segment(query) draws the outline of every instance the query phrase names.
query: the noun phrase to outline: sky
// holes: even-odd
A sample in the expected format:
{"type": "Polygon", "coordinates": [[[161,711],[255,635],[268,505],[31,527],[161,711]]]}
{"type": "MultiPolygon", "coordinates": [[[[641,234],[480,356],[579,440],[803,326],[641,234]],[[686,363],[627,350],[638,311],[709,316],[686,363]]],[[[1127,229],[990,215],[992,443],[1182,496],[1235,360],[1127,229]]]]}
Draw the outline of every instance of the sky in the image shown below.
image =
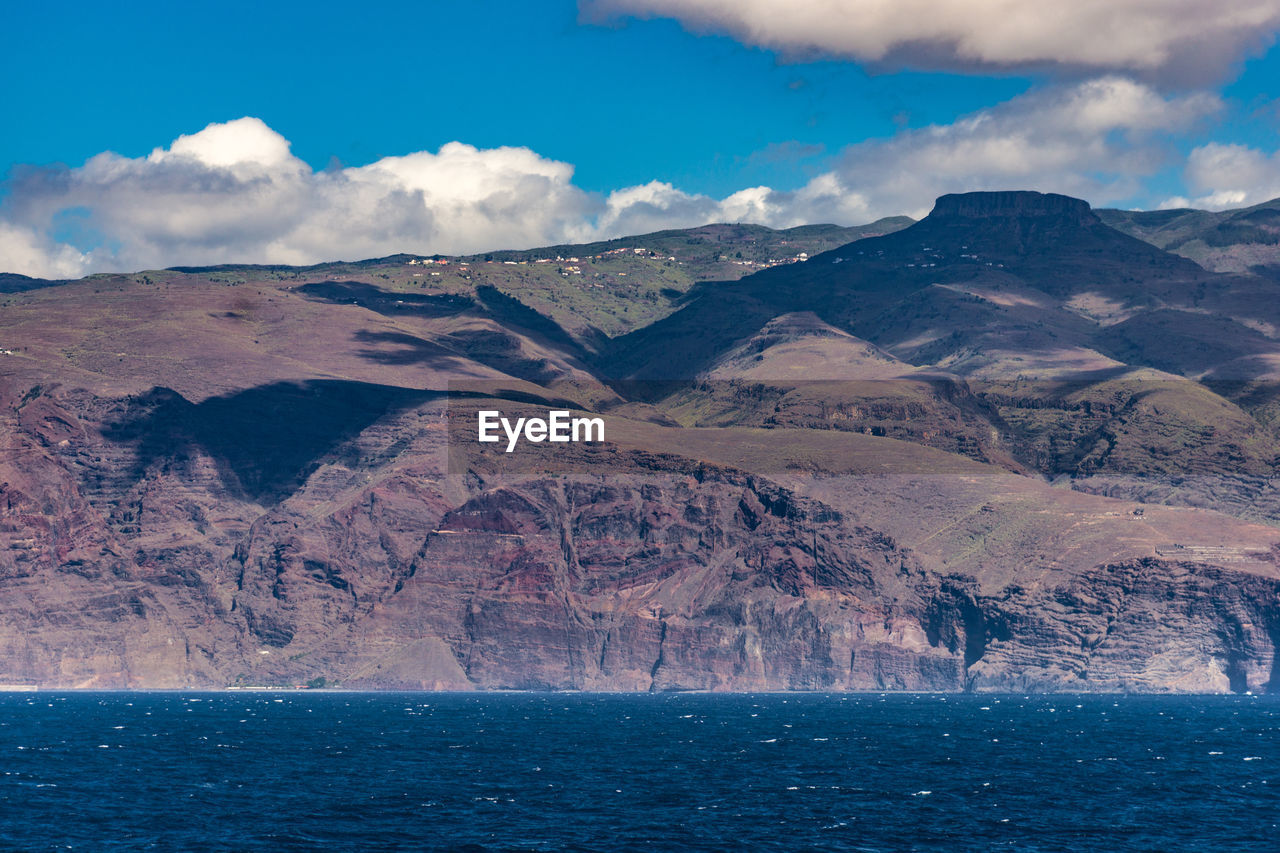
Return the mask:
{"type": "Polygon", "coordinates": [[[1280,197],[1280,102],[1272,92],[1280,75],[1280,0],[1072,0],[580,0],[350,3],[122,2],[25,5],[6,11],[7,41],[0,55],[0,271],[47,277],[213,263],[312,263],[410,252],[451,254],[576,242],[725,220],[783,227],[822,222],[853,225],[892,215],[924,216],[943,192],[1032,188],[1080,196],[1096,206],[1232,208],[1280,197]]]}

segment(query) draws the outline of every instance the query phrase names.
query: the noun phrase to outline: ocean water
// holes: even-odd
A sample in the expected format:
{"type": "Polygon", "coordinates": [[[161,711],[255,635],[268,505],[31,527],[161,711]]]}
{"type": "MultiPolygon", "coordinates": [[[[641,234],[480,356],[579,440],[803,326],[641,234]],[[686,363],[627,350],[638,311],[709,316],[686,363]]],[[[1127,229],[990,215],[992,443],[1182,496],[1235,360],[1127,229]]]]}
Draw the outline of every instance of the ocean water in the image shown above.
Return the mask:
{"type": "Polygon", "coordinates": [[[0,695],[0,849],[166,850],[415,849],[490,850],[844,850],[1207,851],[1280,849],[1280,697],[1178,697],[862,695],[752,695],[382,694],[308,691],[280,693],[45,693],[0,695]]]}

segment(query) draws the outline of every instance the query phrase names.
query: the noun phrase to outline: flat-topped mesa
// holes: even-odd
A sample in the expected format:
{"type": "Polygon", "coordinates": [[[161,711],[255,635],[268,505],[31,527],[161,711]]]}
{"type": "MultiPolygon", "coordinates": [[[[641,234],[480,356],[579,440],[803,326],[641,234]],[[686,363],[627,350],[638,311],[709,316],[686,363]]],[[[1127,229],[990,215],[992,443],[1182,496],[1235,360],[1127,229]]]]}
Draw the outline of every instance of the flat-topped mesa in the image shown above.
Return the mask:
{"type": "Polygon", "coordinates": [[[938,198],[928,220],[964,219],[1049,218],[1081,225],[1092,225],[1100,221],[1087,202],[1064,195],[1031,191],[999,191],[995,192],[974,192],[944,195],[938,198]]]}
{"type": "MultiPolygon", "coordinates": [[[[865,258],[869,272],[860,279],[858,288],[895,287],[898,276],[927,284],[939,279],[935,266],[954,264],[987,267],[1016,274],[1041,291],[1067,299],[1077,292],[1094,292],[1105,286],[1112,299],[1150,298],[1150,284],[1155,280],[1190,280],[1204,273],[1193,261],[1166,252],[1106,225],[1085,201],[1060,194],[1023,191],[949,193],[938,198],[931,213],[908,228],[833,251],[833,258],[865,258]],[[1135,276],[1132,267],[1141,268],[1143,276],[1135,276]]],[[[818,269],[832,268],[832,275],[854,275],[854,267],[835,266],[822,256],[816,259],[818,269]]],[[[805,310],[813,306],[799,298],[788,309],[805,310]]]]}

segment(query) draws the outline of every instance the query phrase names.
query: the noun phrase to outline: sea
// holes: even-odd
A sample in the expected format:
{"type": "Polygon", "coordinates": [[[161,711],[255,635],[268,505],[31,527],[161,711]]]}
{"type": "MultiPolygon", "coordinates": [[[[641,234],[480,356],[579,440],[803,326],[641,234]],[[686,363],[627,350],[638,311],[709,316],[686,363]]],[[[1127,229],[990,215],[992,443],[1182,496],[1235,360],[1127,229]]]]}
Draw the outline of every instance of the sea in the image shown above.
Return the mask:
{"type": "Polygon", "coordinates": [[[1280,850],[1280,696],[1069,696],[874,694],[648,694],[476,693],[230,692],[46,692],[0,695],[0,850],[452,850],[464,851],[761,850],[936,851],[1217,851],[1280,850]]]}

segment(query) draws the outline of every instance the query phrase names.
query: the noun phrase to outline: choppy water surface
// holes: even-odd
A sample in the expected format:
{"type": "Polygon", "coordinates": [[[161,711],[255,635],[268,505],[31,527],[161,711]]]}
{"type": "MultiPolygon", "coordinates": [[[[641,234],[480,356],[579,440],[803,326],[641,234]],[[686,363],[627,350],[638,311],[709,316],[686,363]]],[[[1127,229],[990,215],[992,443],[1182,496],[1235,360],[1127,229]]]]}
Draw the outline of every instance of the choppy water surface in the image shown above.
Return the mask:
{"type": "Polygon", "coordinates": [[[464,695],[292,693],[31,693],[0,696],[0,848],[47,849],[588,849],[1109,850],[1276,849],[1280,819],[1280,697],[1051,697],[892,695],[622,696],[539,694],[464,695]]]}

